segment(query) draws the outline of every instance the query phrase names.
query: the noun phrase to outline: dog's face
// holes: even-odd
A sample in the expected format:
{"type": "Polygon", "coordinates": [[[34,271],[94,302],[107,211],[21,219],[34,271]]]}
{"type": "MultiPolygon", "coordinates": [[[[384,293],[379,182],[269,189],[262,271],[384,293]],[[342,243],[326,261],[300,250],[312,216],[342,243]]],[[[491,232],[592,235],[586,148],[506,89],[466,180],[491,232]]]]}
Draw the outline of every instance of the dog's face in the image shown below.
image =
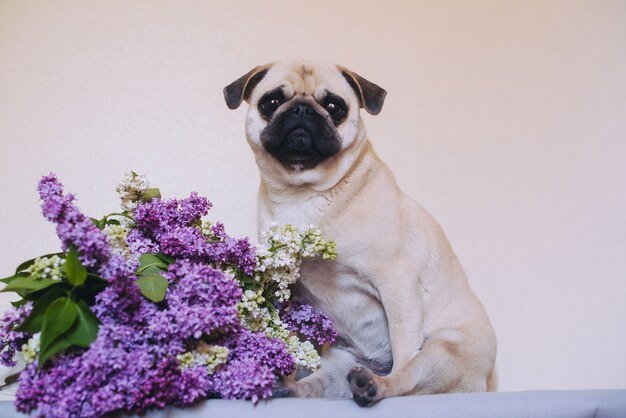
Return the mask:
{"type": "Polygon", "coordinates": [[[344,68],[333,65],[308,62],[280,62],[257,67],[223,89],[227,105],[234,110],[245,100],[249,103],[246,125],[247,138],[256,156],[261,172],[291,184],[312,183],[326,176],[326,171],[336,165],[342,154],[362,139],[363,130],[358,110],[363,106],[370,114],[380,113],[386,93],[383,89],[344,68]]]}

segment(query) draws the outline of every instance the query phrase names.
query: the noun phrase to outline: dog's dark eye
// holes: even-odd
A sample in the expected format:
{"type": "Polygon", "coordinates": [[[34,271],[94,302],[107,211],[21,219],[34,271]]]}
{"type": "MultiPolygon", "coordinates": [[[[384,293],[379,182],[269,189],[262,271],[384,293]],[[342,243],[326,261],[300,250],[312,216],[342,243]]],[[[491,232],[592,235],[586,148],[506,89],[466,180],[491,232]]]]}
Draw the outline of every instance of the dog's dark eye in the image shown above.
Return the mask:
{"type": "Polygon", "coordinates": [[[324,101],[324,107],[331,117],[336,124],[337,124],[343,120],[346,114],[347,108],[344,101],[340,97],[329,94],[324,101]]]}
{"type": "Polygon", "coordinates": [[[273,114],[280,106],[284,102],[284,98],[280,92],[272,92],[262,97],[258,104],[258,108],[262,116],[266,119],[270,119],[273,114]]]}

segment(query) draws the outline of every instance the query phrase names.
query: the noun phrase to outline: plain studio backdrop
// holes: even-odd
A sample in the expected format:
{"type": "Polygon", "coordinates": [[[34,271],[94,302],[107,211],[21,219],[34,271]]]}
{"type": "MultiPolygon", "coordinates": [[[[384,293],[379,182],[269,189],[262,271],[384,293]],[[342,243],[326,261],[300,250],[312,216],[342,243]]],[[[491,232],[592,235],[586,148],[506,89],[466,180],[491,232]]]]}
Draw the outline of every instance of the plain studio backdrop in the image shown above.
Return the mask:
{"type": "MultiPolygon", "coordinates": [[[[19,262],[60,248],[53,228],[41,216],[35,187],[40,176],[54,170],[86,214],[98,217],[119,208],[114,186],[129,168],[145,174],[168,197],[183,197],[194,190],[214,201],[211,219],[223,221],[231,235],[256,237],[255,210],[259,175],[244,136],[245,106],[233,112],[223,103],[222,88],[257,64],[293,58],[341,63],[388,90],[388,97],[380,116],[362,115],[376,150],[393,170],[402,189],[428,209],[442,225],[468,273],[473,288],[484,303],[497,332],[499,344],[497,364],[500,390],[626,388],[626,111],[626,1],[171,1],[0,1],[0,276],[10,275],[19,262]]],[[[2,310],[8,306],[9,295],[2,295],[2,310]]]]}

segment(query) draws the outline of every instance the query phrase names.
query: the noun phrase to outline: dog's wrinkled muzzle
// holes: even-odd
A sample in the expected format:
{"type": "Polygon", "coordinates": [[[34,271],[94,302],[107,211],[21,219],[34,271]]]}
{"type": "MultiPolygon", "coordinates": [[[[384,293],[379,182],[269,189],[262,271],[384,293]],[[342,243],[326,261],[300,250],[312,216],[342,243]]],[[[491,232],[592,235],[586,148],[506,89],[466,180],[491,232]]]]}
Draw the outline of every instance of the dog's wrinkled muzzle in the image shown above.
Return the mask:
{"type": "Polygon", "coordinates": [[[340,139],[335,127],[329,119],[317,111],[310,103],[301,100],[289,105],[286,109],[275,116],[261,134],[261,140],[266,150],[286,167],[294,169],[310,169],[340,151],[340,139]]]}
{"type": "Polygon", "coordinates": [[[312,143],[312,139],[310,133],[306,129],[302,128],[296,128],[291,131],[287,136],[286,140],[286,144],[288,151],[297,152],[306,151],[311,147],[312,143]]]}

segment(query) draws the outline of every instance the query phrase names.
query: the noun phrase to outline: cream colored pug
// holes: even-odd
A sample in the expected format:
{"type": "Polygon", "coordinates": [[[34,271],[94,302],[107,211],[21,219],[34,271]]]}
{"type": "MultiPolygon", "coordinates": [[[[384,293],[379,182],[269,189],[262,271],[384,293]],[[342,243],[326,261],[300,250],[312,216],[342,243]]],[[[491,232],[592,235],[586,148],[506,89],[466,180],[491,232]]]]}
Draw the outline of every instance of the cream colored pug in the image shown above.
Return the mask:
{"type": "Polygon", "coordinates": [[[399,189],[391,171],[376,155],[369,140],[360,115],[361,108],[374,115],[381,111],[387,91],[346,68],[334,65],[304,62],[281,62],[257,67],[223,89],[228,108],[237,109],[244,100],[249,103],[246,121],[246,134],[261,173],[258,207],[259,229],[264,230],[271,223],[314,224],[320,227],[326,237],[336,242],[338,255],[335,261],[312,259],[304,262],[294,294],[329,314],[339,333],[338,342],[322,354],[321,369],[300,380],[285,382],[288,395],[302,397],[353,397],[357,404],[364,406],[386,397],[401,395],[484,391],[491,388],[496,352],[496,337],[484,308],[470,288],[464,271],[441,228],[431,215],[399,189]]]}

